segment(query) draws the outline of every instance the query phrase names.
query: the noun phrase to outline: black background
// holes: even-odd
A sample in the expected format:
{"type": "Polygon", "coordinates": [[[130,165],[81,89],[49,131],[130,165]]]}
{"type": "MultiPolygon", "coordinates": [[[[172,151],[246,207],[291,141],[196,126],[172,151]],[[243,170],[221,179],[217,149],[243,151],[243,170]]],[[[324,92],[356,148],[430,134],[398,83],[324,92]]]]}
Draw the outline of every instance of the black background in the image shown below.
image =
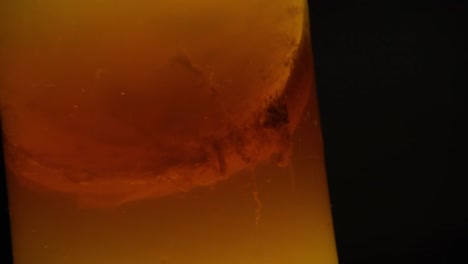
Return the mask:
{"type": "MultiPolygon", "coordinates": [[[[456,128],[462,122],[460,117],[464,109],[463,98],[456,93],[456,87],[461,86],[462,66],[466,60],[466,38],[462,20],[467,14],[462,1],[426,1],[418,5],[400,1],[348,1],[344,3],[328,0],[310,0],[310,9],[312,37],[329,181],[340,264],[357,263],[468,263],[468,259],[464,251],[468,249],[468,199],[462,179],[468,175],[456,170],[456,160],[463,161],[463,152],[453,155],[455,148],[463,150],[460,139],[455,140],[456,128]]],[[[1,195],[1,246],[0,263],[11,264],[11,248],[9,244],[8,214],[4,178],[2,174],[1,195]]]]}

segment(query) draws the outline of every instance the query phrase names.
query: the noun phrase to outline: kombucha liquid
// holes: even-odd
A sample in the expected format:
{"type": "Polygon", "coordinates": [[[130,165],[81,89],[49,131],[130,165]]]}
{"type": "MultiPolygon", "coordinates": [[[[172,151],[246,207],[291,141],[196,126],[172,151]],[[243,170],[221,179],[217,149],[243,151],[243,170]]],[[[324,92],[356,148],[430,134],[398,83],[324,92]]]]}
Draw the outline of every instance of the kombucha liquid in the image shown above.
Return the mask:
{"type": "Polygon", "coordinates": [[[14,264],[338,264],[337,259],[323,156],[320,124],[315,90],[306,0],[134,0],[18,0],[1,3],[3,11],[0,22],[0,102],[8,185],[14,264]]]}

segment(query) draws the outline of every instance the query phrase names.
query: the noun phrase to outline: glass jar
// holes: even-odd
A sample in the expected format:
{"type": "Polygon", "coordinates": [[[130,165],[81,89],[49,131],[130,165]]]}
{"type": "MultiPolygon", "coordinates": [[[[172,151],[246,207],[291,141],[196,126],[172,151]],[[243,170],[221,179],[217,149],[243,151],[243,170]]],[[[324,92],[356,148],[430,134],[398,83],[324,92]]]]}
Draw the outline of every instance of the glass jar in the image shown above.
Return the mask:
{"type": "Polygon", "coordinates": [[[336,264],[337,260],[324,163],[319,115],[315,90],[307,2],[303,0],[151,0],[19,0],[2,3],[5,13],[0,21],[4,41],[0,45],[0,99],[14,258],[15,264],[149,263],[240,264],[336,264]]]}

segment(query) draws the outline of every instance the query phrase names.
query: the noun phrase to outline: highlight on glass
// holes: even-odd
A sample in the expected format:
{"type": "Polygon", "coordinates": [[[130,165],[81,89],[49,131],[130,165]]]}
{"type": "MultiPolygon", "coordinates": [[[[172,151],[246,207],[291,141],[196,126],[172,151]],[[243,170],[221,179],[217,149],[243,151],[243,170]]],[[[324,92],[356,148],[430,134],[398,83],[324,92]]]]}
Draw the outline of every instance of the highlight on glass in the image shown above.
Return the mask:
{"type": "Polygon", "coordinates": [[[324,163],[320,123],[314,80],[307,0],[17,0],[0,2],[0,108],[7,179],[14,264],[91,264],[98,263],[131,264],[338,264],[324,163]]]}

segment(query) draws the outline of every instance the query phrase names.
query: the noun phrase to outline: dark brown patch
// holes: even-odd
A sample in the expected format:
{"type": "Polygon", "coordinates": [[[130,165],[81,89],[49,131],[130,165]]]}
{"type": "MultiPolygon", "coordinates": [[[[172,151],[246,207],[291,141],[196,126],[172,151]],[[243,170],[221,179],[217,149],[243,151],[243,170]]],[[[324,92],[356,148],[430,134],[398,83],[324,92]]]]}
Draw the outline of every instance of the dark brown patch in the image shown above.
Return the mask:
{"type": "Polygon", "coordinates": [[[218,171],[221,175],[225,175],[227,171],[227,165],[222,148],[221,147],[218,143],[213,143],[213,149],[215,152],[218,164],[218,171]]]}
{"type": "Polygon", "coordinates": [[[289,115],[286,103],[284,99],[280,98],[272,98],[269,103],[266,107],[262,120],[262,126],[266,128],[270,128],[275,129],[279,128],[289,123],[289,115]]]}

